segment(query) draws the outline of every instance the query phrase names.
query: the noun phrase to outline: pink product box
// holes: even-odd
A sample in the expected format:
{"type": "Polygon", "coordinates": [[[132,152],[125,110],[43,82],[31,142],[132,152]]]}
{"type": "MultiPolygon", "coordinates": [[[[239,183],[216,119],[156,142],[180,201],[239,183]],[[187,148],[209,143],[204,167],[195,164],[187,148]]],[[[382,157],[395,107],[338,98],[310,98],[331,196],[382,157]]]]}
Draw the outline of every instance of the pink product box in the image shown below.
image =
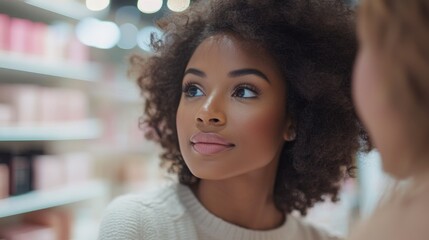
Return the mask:
{"type": "Polygon", "coordinates": [[[49,61],[64,61],[66,58],[68,53],[67,50],[67,45],[69,44],[70,40],[74,34],[72,26],[66,23],[56,23],[47,27],[46,33],[45,44],[45,58],[49,61]]]}
{"type": "Polygon", "coordinates": [[[59,88],[54,88],[50,87],[48,88],[42,88],[40,96],[40,106],[39,118],[40,122],[45,123],[55,123],[67,121],[78,121],[86,119],[87,111],[88,101],[84,94],[78,90],[59,88]]]}
{"type": "Polygon", "coordinates": [[[31,25],[31,28],[29,33],[30,35],[29,48],[29,53],[37,56],[40,57],[44,56],[45,52],[45,43],[46,39],[47,25],[43,23],[36,22],[31,25]]]}
{"type": "Polygon", "coordinates": [[[11,52],[13,52],[23,54],[27,54],[31,53],[31,49],[30,45],[31,37],[32,22],[28,20],[24,19],[16,18],[11,18],[9,41],[9,48],[11,52]]]}
{"type": "Polygon", "coordinates": [[[56,240],[71,240],[71,233],[73,221],[73,217],[72,212],[65,209],[57,209],[53,208],[55,209],[50,209],[44,210],[28,213],[24,215],[22,220],[26,223],[46,226],[52,228],[55,232],[57,237],[56,240]]]}
{"type": "Polygon", "coordinates": [[[88,98],[84,93],[78,90],[58,88],[44,87],[28,84],[3,84],[0,88],[0,125],[12,124],[19,125],[33,125],[37,123],[47,124],[68,121],[81,121],[87,118],[88,112],[88,107],[89,103],[88,98]]]}
{"type": "Polygon", "coordinates": [[[66,107],[68,113],[64,120],[73,121],[81,121],[87,118],[88,110],[89,103],[88,98],[82,91],[71,89],[67,90],[62,90],[64,91],[64,95],[67,96],[66,107]]]}
{"type": "Polygon", "coordinates": [[[75,37],[71,37],[70,41],[67,48],[67,53],[66,57],[68,61],[75,65],[80,66],[88,62],[90,58],[89,53],[89,47],[83,44],[75,37]]]}
{"type": "Polygon", "coordinates": [[[8,105],[12,108],[6,111],[10,122],[22,125],[26,125],[33,124],[37,122],[39,93],[39,87],[29,84],[9,84],[11,85],[3,84],[0,89],[0,103],[8,105]]]}
{"type": "Polygon", "coordinates": [[[64,186],[66,178],[65,173],[65,165],[63,160],[57,156],[51,155],[41,155],[34,158],[33,167],[34,171],[33,174],[34,186],[36,190],[42,190],[55,189],[64,186]]]}
{"type": "Polygon", "coordinates": [[[11,109],[12,107],[12,111],[10,114],[13,116],[10,116],[12,122],[16,122],[16,115],[15,110],[13,104],[13,96],[14,98],[12,91],[13,93],[16,89],[12,86],[14,85],[5,84],[2,84],[0,88],[0,104],[2,104],[4,106],[10,106],[11,109]]]}
{"type": "Polygon", "coordinates": [[[41,57],[49,61],[59,61],[67,59],[73,63],[80,65],[89,61],[89,48],[78,41],[73,35],[73,27],[65,23],[52,25],[48,26],[46,23],[35,22],[25,19],[11,17],[5,14],[0,14],[0,51],[10,52],[41,57]]]}
{"type": "Polygon", "coordinates": [[[55,231],[51,228],[43,226],[34,225],[28,224],[20,224],[22,225],[17,225],[10,227],[6,229],[1,229],[0,232],[0,239],[3,238],[7,240],[56,240],[57,238],[55,231]]]}
{"type": "Polygon", "coordinates": [[[16,109],[17,119],[18,124],[23,125],[31,125],[37,123],[39,92],[39,87],[32,85],[17,85],[16,94],[14,100],[15,100],[14,105],[16,109]]]}
{"type": "Polygon", "coordinates": [[[47,31],[48,27],[45,23],[35,22],[30,21],[25,19],[15,18],[10,18],[9,30],[6,38],[8,49],[12,52],[24,54],[29,55],[36,55],[40,57],[44,55],[46,51],[46,45],[47,31]]]}
{"type": "Polygon", "coordinates": [[[69,185],[73,185],[87,182],[92,178],[93,168],[93,160],[89,154],[83,153],[71,153],[60,156],[64,161],[65,165],[65,169],[66,183],[69,185]]]}
{"type": "Polygon", "coordinates": [[[87,96],[82,92],[78,90],[71,89],[51,88],[44,88],[41,92],[41,102],[40,121],[49,123],[50,122],[78,121],[86,119],[88,111],[88,106],[89,104],[87,96]]]}
{"type": "Polygon", "coordinates": [[[9,195],[9,169],[7,165],[5,164],[0,164],[0,199],[5,198],[7,198],[9,195]]]}
{"type": "Polygon", "coordinates": [[[40,92],[40,104],[39,121],[43,123],[46,123],[59,122],[61,119],[58,113],[60,113],[66,109],[61,109],[60,105],[62,101],[65,101],[55,88],[42,88],[40,92]]]}
{"type": "Polygon", "coordinates": [[[2,104],[0,101],[0,127],[3,126],[7,126],[11,124],[12,124],[13,120],[13,110],[10,104],[2,104]]]}
{"type": "Polygon", "coordinates": [[[0,14],[0,51],[8,51],[9,49],[9,44],[10,26],[10,18],[9,16],[4,14],[0,14]]]}

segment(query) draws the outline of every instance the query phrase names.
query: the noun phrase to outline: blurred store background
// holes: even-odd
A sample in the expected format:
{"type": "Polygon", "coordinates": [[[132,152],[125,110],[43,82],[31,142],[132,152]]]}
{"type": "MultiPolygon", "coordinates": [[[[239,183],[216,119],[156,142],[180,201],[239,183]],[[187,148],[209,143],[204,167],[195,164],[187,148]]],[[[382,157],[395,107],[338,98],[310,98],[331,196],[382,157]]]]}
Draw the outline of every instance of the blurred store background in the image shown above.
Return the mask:
{"type": "MultiPolygon", "coordinates": [[[[138,126],[138,120],[142,113],[144,100],[140,98],[136,84],[127,78],[127,58],[133,54],[152,54],[148,45],[150,33],[163,34],[153,23],[165,14],[183,11],[191,4],[189,0],[7,0],[0,0],[0,239],[86,240],[96,239],[101,215],[107,204],[115,197],[121,194],[140,191],[162,184],[166,177],[164,171],[158,168],[158,146],[145,140],[138,126]]],[[[344,183],[340,202],[320,204],[310,211],[307,220],[341,234],[346,234],[354,221],[371,213],[385,185],[386,178],[381,172],[380,160],[376,151],[367,155],[357,156],[358,169],[358,179],[349,179],[344,183]]]]}

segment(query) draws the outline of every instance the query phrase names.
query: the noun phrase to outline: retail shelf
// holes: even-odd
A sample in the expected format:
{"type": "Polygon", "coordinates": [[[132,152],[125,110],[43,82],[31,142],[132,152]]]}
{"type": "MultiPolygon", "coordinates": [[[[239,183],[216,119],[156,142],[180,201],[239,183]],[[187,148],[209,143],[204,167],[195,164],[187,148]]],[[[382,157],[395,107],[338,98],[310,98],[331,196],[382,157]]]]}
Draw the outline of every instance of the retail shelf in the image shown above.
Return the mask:
{"type": "Polygon", "coordinates": [[[140,95],[140,92],[138,87],[137,84],[134,85],[130,83],[126,83],[128,84],[117,84],[114,88],[109,91],[111,98],[112,98],[122,103],[136,104],[143,105],[143,101],[140,95]]]}
{"type": "Polygon", "coordinates": [[[94,96],[98,97],[101,100],[113,101],[120,104],[124,104],[125,106],[135,104],[133,105],[144,106],[144,99],[141,97],[140,90],[136,83],[129,81],[120,81],[120,83],[103,84],[103,85],[99,87],[99,91],[94,92],[94,96]]]}
{"type": "Polygon", "coordinates": [[[36,126],[6,126],[0,127],[0,142],[10,141],[45,141],[68,140],[78,140],[93,139],[97,138],[101,136],[102,128],[100,121],[93,119],[77,122],[62,122],[53,124],[36,126]]]}
{"type": "Polygon", "coordinates": [[[95,13],[86,8],[84,4],[80,2],[72,0],[64,1],[41,0],[24,0],[25,3],[38,8],[45,10],[49,12],[67,17],[78,20],[82,18],[95,15],[95,13]]]}
{"type": "Polygon", "coordinates": [[[158,144],[148,140],[144,141],[139,144],[133,143],[133,145],[117,144],[112,144],[108,146],[94,146],[90,149],[90,153],[94,154],[94,155],[102,157],[109,156],[134,155],[146,156],[151,155],[158,155],[162,152],[162,148],[158,144]]]}
{"type": "Polygon", "coordinates": [[[106,196],[108,193],[108,184],[102,181],[92,181],[87,183],[83,183],[78,185],[70,186],[55,190],[43,191],[34,191],[29,193],[0,200],[0,218],[5,217],[12,216],[25,213],[49,208],[61,206],[78,202],[106,196]]]}
{"type": "Polygon", "coordinates": [[[76,21],[86,17],[96,17],[101,18],[108,14],[108,9],[101,11],[95,12],[90,10],[86,7],[84,3],[74,0],[64,0],[60,1],[54,0],[13,0],[11,1],[0,1],[0,5],[3,10],[4,8],[6,13],[11,11],[21,13],[18,15],[26,16],[26,14],[30,14],[38,19],[45,20],[55,20],[59,19],[76,21]]]}
{"type": "Polygon", "coordinates": [[[45,61],[42,59],[36,57],[7,53],[0,53],[0,76],[1,74],[0,82],[16,82],[30,78],[34,81],[41,79],[68,79],[86,81],[97,81],[101,73],[101,66],[96,63],[86,63],[77,65],[72,63],[57,61],[45,61]]]}

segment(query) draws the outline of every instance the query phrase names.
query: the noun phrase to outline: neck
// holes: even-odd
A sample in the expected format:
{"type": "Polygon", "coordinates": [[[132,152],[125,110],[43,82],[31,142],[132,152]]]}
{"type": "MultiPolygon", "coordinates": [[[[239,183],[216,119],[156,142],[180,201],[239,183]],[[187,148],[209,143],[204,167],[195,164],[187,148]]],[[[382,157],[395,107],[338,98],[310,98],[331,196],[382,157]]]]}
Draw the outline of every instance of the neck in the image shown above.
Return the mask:
{"type": "Polygon", "coordinates": [[[427,151],[428,153],[416,155],[412,160],[414,164],[412,177],[413,181],[417,184],[425,184],[429,183],[429,152],[427,151]]]}
{"type": "MultiPolygon", "coordinates": [[[[262,170],[258,172],[224,180],[201,180],[199,184],[193,189],[197,197],[204,207],[213,214],[226,221],[245,228],[257,230],[266,230],[278,227],[284,223],[284,213],[276,208],[274,201],[274,196],[273,192],[275,179],[275,174],[262,170]]],[[[277,166],[273,166],[275,171],[277,166]]]]}
{"type": "Polygon", "coordinates": [[[429,186],[429,170],[427,167],[426,169],[422,169],[414,174],[412,177],[412,180],[416,186],[429,186]]]}

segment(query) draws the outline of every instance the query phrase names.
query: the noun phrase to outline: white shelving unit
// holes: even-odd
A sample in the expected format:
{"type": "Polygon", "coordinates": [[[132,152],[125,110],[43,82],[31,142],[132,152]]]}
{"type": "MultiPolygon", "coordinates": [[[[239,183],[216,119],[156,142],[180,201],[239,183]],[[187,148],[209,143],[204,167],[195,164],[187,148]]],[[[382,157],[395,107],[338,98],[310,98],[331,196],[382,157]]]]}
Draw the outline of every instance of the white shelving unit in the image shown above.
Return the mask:
{"type": "Polygon", "coordinates": [[[2,0],[0,3],[0,7],[7,7],[6,11],[11,9],[18,10],[23,13],[30,13],[36,16],[40,19],[57,19],[77,21],[80,19],[87,17],[95,17],[102,18],[108,14],[108,9],[102,11],[94,12],[87,9],[85,5],[81,2],[76,0],[63,0],[59,1],[41,0],[8,0],[6,1],[2,0]]]}
{"type": "MultiPolygon", "coordinates": [[[[104,71],[102,62],[73,61],[61,56],[66,54],[58,54],[60,59],[51,59],[55,56],[44,56],[28,55],[7,50],[0,50],[0,88],[4,85],[9,85],[25,83],[44,87],[71,88],[89,95],[97,86],[102,77],[104,71]]],[[[11,144],[19,150],[33,145],[42,146],[47,149],[51,149],[51,146],[68,145],[60,150],[48,154],[60,154],[64,152],[82,151],[87,152],[87,148],[79,148],[87,145],[86,141],[81,142],[73,140],[94,140],[100,138],[104,130],[102,121],[92,108],[88,107],[89,113],[84,120],[76,121],[52,122],[54,123],[39,122],[29,125],[18,125],[18,123],[9,123],[0,125],[0,147],[7,150],[11,144]]],[[[41,191],[37,190],[17,196],[13,196],[0,200],[0,229],[16,216],[34,211],[58,207],[88,200],[100,200],[108,197],[110,190],[109,183],[98,180],[94,180],[77,185],[69,185],[55,189],[41,191]]],[[[5,14],[13,18],[19,18],[26,19],[32,22],[41,22],[49,26],[55,24],[76,25],[79,20],[88,17],[102,18],[108,14],[108,9],[98,12],[94,12],[87,9],[83,1],[77,0],[0,0],[0,13],[5,14]]],[[[89,96],[89,104],[94,104],[89,96]]],[[[76,206],[77,211],[81,206],[76,206]]],[[[91,205],[95,204],[91,201],[91,205]]]]}
{"type": "Polygon", "coordinates": [[[0,127],[0,142],[13,141],[47,141],[70,140],[76,140],[95,139],[101,136],[102,130],[102,126],[99,120],[95,119],[89,119],[89,120],[78,122],[68,122],[37,126],[22,126],[0,127]]]}
{"type": "Polygon", "coordinates": [[[68,186],[60,189],[47,191],[34,191],[29,193],[0,200],[0,218],[12,216],[20,214],[44,209],[61,206],[100,197],[106,196],[109,190],[108,185],[102,181],[93,181],[73,186],[68,186]]]}
{"type": "MultiPolygon", "coordinates": [[[[96,63],[87,63],[80,65],[72,64],[74,63],[46,61],[36,57],[13,54],[0,53],[0,75],[14,76],[21,75],[31,75],[30,77],[35,80],[43,78],[68,79],[93,82],[98,81],[100,74],[101,76],[102,69],[100,65],[96,63]]],[[[0,82],[6,80],[5,78],[1,77],[0,82]]]]}
{"type": "Polygon", "coordinates": [[[23,2],[34,7],[42,9],[52,13],[68,17],[73,19],[78,20],[82,18],[96,15],[93,11],[88,10],[83,3],[76,1],[72,0],[66,1],[57,1],[35,0],[25,0],[23,2]]]}
{"type": "MultiPolygon", "coordinates": [[[[16,196],[0,199],[0,228],[26,223],[26,213],[65,206],[72,209],[72,239],[95,239],[98,232],[97,227],[102,212],[113,195],[119,193],[123,179],[116,179],[121,174],[125,175],[128,168],[137,169],[137,174],[144,173],[139,167],[151,166],[157,148],[153,144],[139,141],[138,135],[142,135],[137,128],[138,120],[136,114],[140,114],[143,103],[137,85],[127,80],[126,67],[120,72],[117,68],[118,55],[115,49],[108,52],[88,48],[82,54],[90,54],[88,58],[78,52],[71,54],[74,45],[58,46],[61,52],[46,51],[37,55],[26,55],[20,49],[6,48],[0,51],[0,86],[15,85],[16,89],[35,86],[40,89],[56,91],[60,93],[49,99],[49,91],[45,101],[69,101],[61,98],[61,90],[79,91],[85,95],[86,108],[82,108],[78,117],[61,117],[51,119],[84,119],[76,122],[65,121],[52,123],[43,120],[25,125],[27,121],[17,118],[0,124],[0,149],[14,156],[29,150],[43,150],[43,154],[55,156],[81,154],[86,155],[91,162],[90,170],[93,177],[109,181],[92,181],[79,185],[63,187],[47,191],[34,191],[16,196]],[[142,158],[142,163],[137,165],[139,159],[142,158]]],[[[20,18],[52,28],[47,30],[63,30],[68,34],[72,34],[79,21],[87,17],[103,19],[108,15],[109,9],[98,12],[89,11],[84,4],[85,0],[0,0],[0,12],[12,18],[20,18]]],[[[6,109],[18,110],[17,105],[13,101],[20,102],[21,98],[5,100],[6,109]]],[[[47,109],[51,109],[49,104],[39,103],[47,109]]],[[[74,44],[71,38],[67,38],[67,43],[74,44]]],[[[156,177],[154,171],[148,171],[152,174],[156,177]]],[[[64,108],[59,111],[67,113],[64,108]]],[[[52,108],[53,112],[58,108],[52,108]]]]}

